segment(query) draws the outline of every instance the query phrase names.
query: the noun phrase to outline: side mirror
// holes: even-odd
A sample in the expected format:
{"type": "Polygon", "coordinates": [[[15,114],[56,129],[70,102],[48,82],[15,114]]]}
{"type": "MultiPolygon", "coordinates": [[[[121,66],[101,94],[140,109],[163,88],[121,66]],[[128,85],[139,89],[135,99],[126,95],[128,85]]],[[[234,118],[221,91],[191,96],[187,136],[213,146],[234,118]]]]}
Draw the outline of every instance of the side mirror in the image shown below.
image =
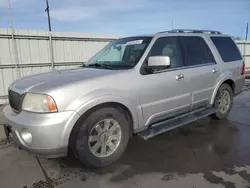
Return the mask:
{"type": "Polygon", "coordinates": [[[169,56],[151,56],[150,58],[149,56],[148,63],[148,67],[156,68],[159,67],[169,67],[170,65],[170,60],[169,56]]]}

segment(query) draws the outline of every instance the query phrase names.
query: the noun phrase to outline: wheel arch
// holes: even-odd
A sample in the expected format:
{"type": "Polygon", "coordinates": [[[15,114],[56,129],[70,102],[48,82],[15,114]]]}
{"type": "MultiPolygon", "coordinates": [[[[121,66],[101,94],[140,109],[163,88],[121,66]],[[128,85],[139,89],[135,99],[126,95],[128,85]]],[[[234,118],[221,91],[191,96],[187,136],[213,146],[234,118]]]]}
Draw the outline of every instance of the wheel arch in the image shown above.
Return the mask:
{"type": "Polygon", "coordinates": [[[99,104],[98,104],[88,109],[87,111],[80,115],[80,119],[79,117],[78,121],[81,121],[93,112],[97,110],[98,109],[108,107],[112,107],[116,108],[121,111],[124,112],[124,113],[132,128],[133,128],[134,123],[134,119],[132,113],[129,108],[125,105],[121,103],[117,102],[104,102],[99,104]]]}
{"type": "Polygon", "coordinates": [[[210,104],[213,104],[217,93],[221,85],[226,83],[227,84],[232,88],[233,94],[235,90],[235,83],[233,79],[234,78],[228,77],[230,78],[225,78],[218,83],[215,88],[211,99],[210,104]]]}
{"type": "Polygon", "coordinates": [[[65,141],[66,141],[70,144],[72,140],[71,140],[73,133],[74,135],[76,130],[77,131],[83,120],[90,114],[94,111],[101,108],[108,107],[114,107],[123,112],[124,112],[125,115],[129,122],[131,130],[131,135],[133,131],[133,130],[138,123],[138,118],[137,118],[135,109],[132,109],[127,105],[121,102],[115,101],[106,101],[100,102],[99,100],[99,103],[93,102],[88,103],[90,104],[85,104],[83,108],[79,108],[77,111],[80,117],[78,119],[75,123],[71,128],[68,128],[68,132],[66,135],[65,141]]]}

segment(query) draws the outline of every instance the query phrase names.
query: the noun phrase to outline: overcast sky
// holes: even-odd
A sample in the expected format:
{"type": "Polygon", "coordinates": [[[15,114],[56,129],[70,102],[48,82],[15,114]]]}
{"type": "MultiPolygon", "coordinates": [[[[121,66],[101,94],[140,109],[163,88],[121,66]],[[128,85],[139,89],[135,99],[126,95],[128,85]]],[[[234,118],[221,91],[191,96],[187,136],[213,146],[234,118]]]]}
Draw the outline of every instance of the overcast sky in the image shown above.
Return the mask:
{"type": "MultiPolygon", "coordinates": [[[[219,30],[225,33],[236,36],[242,36],[242,32],[248,21],[250,24],[250,0],[49,0],[51,13],[52,25],[52,30],[57,31],[72,31],[110,34],[129,35],[147,33],[152,33],[164,30],[168,30],[172,28],[172,20],[174,24],[174,28],[187,28],[210,29],[219,30]]],[[[13,23],[14,28],[25,29],[48,30],[45,8],[45,0],[12,0],[13,23]]],[[[0,0],[0,28],[4,28],[8,27],[8,8],[7,4],[8,0],[0,0]]]]}

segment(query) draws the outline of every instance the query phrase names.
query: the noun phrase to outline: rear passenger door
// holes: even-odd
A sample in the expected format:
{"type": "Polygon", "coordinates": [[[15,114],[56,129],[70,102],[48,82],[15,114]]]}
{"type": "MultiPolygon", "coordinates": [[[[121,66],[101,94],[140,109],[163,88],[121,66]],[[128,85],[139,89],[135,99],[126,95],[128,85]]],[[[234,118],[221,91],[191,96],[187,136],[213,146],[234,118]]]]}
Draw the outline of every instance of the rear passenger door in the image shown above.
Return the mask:
{"type": "Polygon", "coordinates": [[[212,95],[218,79],[219,78],[220,68],[218,64],[217,65],[210,49],[205,40],[202,36],[181,36],[180,38],[185,57],[184,66],[186,68],[185,73],[185,78],[189,88],[191,91],[191,105],[192,110],[202,107],[205,107],[209,105],[212,95]]]}

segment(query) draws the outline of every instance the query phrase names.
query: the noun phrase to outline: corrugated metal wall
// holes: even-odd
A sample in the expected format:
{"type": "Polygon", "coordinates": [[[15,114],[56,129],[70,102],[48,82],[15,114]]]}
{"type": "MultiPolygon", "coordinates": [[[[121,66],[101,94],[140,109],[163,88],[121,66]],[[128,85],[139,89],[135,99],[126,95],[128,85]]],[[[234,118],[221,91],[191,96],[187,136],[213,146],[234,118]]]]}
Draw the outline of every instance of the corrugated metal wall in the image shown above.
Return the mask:
{"type": "MultiPolygon", "coordinates": [[[[0,29],[0,104],[6,102],[8,86],[16,79],[29,75],[50,71],[53,65],[56,69],[61,69],[72,68],[78,66],[83,62],[87,61],[93,54],[102,48],[108,43],[119,36],[109,35],[97,35],[85,33],[52,32],[28,30],[16,30],[13,32],[9,29],[0,29]]],[[[246,62],[246,67],[250,68],[250,43],[249,40],[246,44],[245,54],[246,62]]],[[[243,55],[244,53],[244,49],[245,41],[236,41],[243,55]]]]}
{"type": "Polygon", "coordinates": [[[84,33],[53,32],[24,30],[15,30],[12,36],[12,30],[8,29],[0,29],[0,104],[6,102],[7,92],[8,87],[15,79],[30,75],[50,71],[52,68],[52,61],[55,69],[64,69],[73,68],[88,60],[93,54],[102,48],[108,43],[119,36],[109,35],[96,35],[84,33]],[[50,47],[52,43],[53,48],[50,47]]]}
{"type": "Polygon", "coordinates": [[[237,44],[242,54],[244,59],[245,59],[246,67],[246,68],[250,74],[250,41],[236,41],[237,44]]]}

